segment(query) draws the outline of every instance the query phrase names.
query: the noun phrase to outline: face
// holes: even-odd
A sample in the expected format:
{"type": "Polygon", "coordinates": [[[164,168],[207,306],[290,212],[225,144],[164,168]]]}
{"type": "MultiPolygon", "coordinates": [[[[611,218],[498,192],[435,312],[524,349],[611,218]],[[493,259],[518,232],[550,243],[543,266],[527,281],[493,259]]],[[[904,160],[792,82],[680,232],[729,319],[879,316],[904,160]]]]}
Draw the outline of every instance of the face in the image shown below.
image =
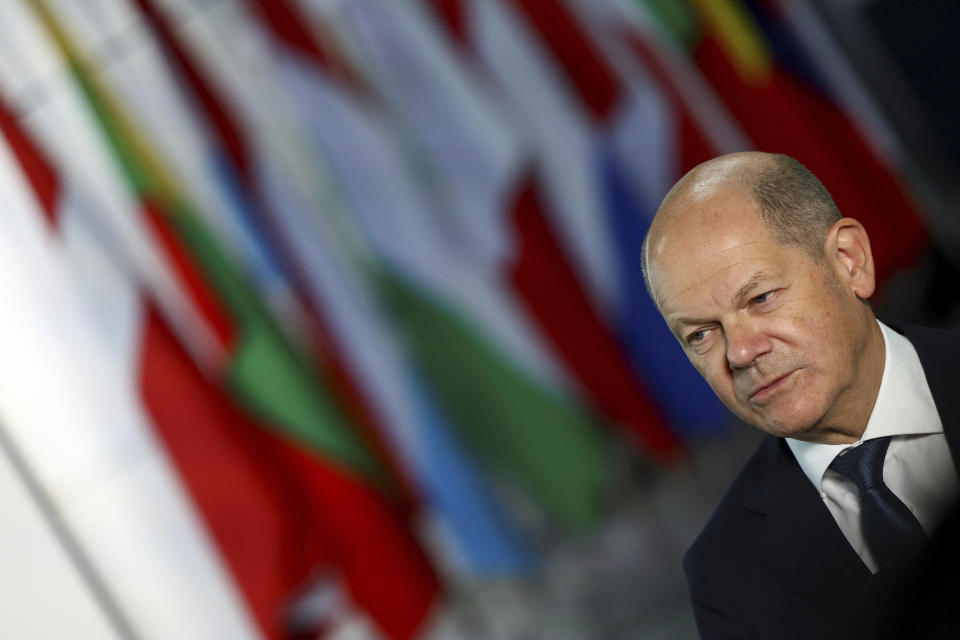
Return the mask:
{"type": "Polygon", "coordinates": [[[861,283],[843,254],[830,252],[818,261],[799,248],[781,245],[754,212],[752,202],[732,191],[686,202],[682,216],[676,216],[651,238],[649,265],[650,286],[661,312],[691,361],[727,407],[745,421],[771,434],[815,441],[837,441],[837,435],[851,428],[862,430],[875,400],[883,359],[877,362],[874,351],[876,324],[867,306],[858,298],[872,293],[872,260],[869,291],[863,294],[861,283]]]}

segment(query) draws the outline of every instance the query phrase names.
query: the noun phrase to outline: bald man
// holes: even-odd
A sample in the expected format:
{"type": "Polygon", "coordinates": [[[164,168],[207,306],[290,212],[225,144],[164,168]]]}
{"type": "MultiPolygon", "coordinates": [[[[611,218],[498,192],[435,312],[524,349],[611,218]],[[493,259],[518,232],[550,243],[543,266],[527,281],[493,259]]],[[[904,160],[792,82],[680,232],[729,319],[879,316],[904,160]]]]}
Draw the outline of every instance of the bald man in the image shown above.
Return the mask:
{"type": "MultiPolygon", "coordinates": [[[[960,333],[878,322],[867,301],[876,285],[868,232],[855,219],[843,218],[823,185],[798,162],[786,156],[749,152],[720,157],[698,166],[680,180],[665,198],[644,241],[644,273],[652,297],[689,359],[727,407],[743,421],[769,434],[743,469],[684,560],[697,622],[703,638],[867,638],[888,615],[889,605],[904,602],[897,584],[922,582],[920,592],[943,593],[930,584],[923,550],[942,547],[928,542],[960,495],[954,458],[960,450],[960,333]]],[[[946,617],[934,596],[897,618],[919,629],[943,628],[946,617]]]]}

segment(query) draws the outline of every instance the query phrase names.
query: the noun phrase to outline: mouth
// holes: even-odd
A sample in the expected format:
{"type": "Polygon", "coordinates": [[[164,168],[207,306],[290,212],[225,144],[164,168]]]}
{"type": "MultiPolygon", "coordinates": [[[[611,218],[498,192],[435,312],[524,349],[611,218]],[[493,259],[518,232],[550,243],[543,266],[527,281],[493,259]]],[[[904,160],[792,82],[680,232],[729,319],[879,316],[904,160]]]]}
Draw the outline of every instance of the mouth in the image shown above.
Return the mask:
{"type": "Polygon", "coordinates": [[[797,370],[793,370],[785,374],[772,380],[763,386],[758,388],[750,394],[749,399],[752,404],[761,404],[774,395],[780,388],[784,386],[791,377],[797,370]]]}

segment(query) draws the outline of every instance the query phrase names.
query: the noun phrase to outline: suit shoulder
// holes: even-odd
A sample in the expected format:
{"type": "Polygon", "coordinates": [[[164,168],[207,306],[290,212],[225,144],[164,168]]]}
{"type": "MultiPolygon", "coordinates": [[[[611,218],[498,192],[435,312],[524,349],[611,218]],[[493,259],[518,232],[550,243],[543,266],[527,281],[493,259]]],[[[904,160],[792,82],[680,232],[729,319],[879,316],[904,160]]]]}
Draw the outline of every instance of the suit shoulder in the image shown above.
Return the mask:
{"type": "Polygon", "coordinates": [[[895,320],[886,320],[882,321],[890,328],[904,336],[911,342],[918,354],[924,369],[938,377],[945,376],[955,381],[960,378],[960,374],[954,365],[960,356],[960,328],[940,328],[919,326],[895,320]]]}
{"type": "Polygon", "coordinates": [[[730,574],[717,570],[728,565],[741,567],[745,557],[755,554],[755,544],[779,460],[786,446],[782,439],[767,435],[739,472],[684,558],[684,568],[690,579],[698,575],[730,574]]]}
{"type": "Polygon", "coordinates": [[[911,342],[920,360],[926,380],[943,423],[945,432],[951,441],[951,446],[955,451],[960,450],[960,397],[956,393],[960,379],[960,369],[956,366],[960,358],[960,329],[940,329],[916,326],[896,321],[884,321],[894,330],[902,334],[911,342]]]}

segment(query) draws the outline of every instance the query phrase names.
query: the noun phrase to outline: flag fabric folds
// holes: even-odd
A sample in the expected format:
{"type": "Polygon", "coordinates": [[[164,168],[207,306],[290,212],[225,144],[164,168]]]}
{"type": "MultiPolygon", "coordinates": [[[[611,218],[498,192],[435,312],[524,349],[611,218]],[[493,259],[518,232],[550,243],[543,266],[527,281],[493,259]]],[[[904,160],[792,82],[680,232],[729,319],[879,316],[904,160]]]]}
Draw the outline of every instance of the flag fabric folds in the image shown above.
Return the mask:
{"type": "MultiPolygon", "coordinates": [[[[595,520],[601,477],[595,429],[575,406],[550,389],[558,384],[553,362],[498,282],[478,264],[454,253],[444,241],[453,221],[442,217],[405,163],[414,161],[391,139],[388,124],[377,119],[383,107],[369,103],[373,97],[346,91],[360,81],[344,85],[331,79],[322,64],[319,48],[306,34],[280,30],[285,23],[275,15],[285,3],[258,3],[276,36],[285,75],[305,110],[312,130],[342,180],[346,202],[352,209],[366,250],[376,257],[376,267],[363,270],[378,302],[393,321],[416,368],[416,374],[428,384],[450,424],[461,429],[461,436],[503,474],[534,496],[555,519],[573,526],[584,526],[595,520]],[[500,393],[504,377],[523,383],[530,394],[500,393]],[[547,440],[570,454],[564,459],[555,458],[548,449],[528,444],[547,440]]],[[[482,255],[482,250],[473,253],[469,245],[464,247],[467,256],[482,255]]],[[[403,40],[393,46],[405,47],[409,41],[403,40]]],[[[464,117],[458,111],[448,117],[464,117]]]]}
{"type": "MultiPolygon", "coordinates": [[[[295,268],[323,286],[311,288],[308,282],[301,287],[304,297],[318,300],[319,308],[331,317],[330,328],[322,331],[328,338],[327,350],[344,347],[354,373],[361,373],[361,383],[373,398],[367,412],[383,416],[383,424],[374,427],[385,437],[394,439],[405,474],[422,484],[417,489],[429,500],[428,508],[439,506],[440,515],[462,544],[459,551],[477,571],[498,573],[524,570],[533,562],[514,532],[510,532],[494,504],[470,472],[470,460],[458,451],[457,441],[429,427],[442,419],[437,411],[430,409],[431,400],[398,358],[389,356],[396,350],[368,302],[366,308],[357,304],[356,298],[363,295],[332,256],[311,252],[302,259],[303,269],[295,268]],[[436,460],[436,446],[443,450],[443,456],[461,460],[455,467],[444,463],[446,481],[432,475],[435,469],[425,459],[436,460]],[[458,507],[460,503],[473,505],[469,510],[458,507]]],[[[248,161],[250,150],[231,111],[184,46],[173,33],[166,20],[149,2],[138,2],[188,84],[188,90],[204,104],[202,109],[219,133],[220,146],[231,150],[233,175],[242,175],[247,194],[255,194],[263,209],[272,206],[287,211],[303,208],[289,197],[275,200],[254,174],[255,164],[248,161]]],[[[330,112],[337,108],[336,95],[324,99],[324,77],[327,67],[319,48],[303,30],[292,9],[283,3],[266,3],[259,7],[269,31],[277,35],[279,77],[289,80],[292,95],[312,110],[321,111],[315,130],[342,138],[350,131],[338,132],[325,121],[336,124],[330,112]],[[306,59],[304,63],[316,62],[319,68],[301,67],[287,56],[297,56],[299,50],[306,59]],[[313,100],[302,94],[314,86],[313,100]],[[281,52],[293,43],[299,47],[288,53],[281,52]]],[[[296,242],[279,253],[294,254],[303,246],[296,242]]],[[[314,247],[325,240],[312,234],[310,241],[314,247]]],[[[284,226],[286,218],[280,217],[272,223],[284,226]]],[[[355,137],[350,142],[359,146],[362,141],[355,137]]],[[[345,157],[350,150],[346,149],[337,157],[345,157]]],[[[260,211],[261,218],[268,218],[267,212],[260,211]]]]}
{"type": "MultiPolygon", "coordinates": [[[[544,329],[561,345],[579,344],[591,357],[570,360],[605,412],[619,422],[664,433],[714,431],[723,426],[723,410],[707,386],[688,363],[650,301],[639,268],[639,246],[656,202],[677,175],[664,170],[673,149],[661,139],[669,124],[669,116],[658,90],[650,83],[627,85],[564,3],[512,2],[462,2],[435,2],[438,11],[489,74],[498,81],[532,133],[536,163],[548,192],[549,214],[530,238],[548,237],[552,225],[564,241],[558,251],[536,250],[539,261],[551,257],[561,262],[536,266],[528,259],[522,264],[555,274],[571,273],[574,278],[557,289],[567,301],[576,296],[575,280],[606,283],[592,301],[593,313],[600,320],[582,324],[571,332],[581,338],[575,340],[562,331],[564,319],[572,330],[575,317],[589,317],[591,312],[555,304],[542,296],[547,283],[531,281],[525,290],[552,321],[544,329]],[[658,411],[643,411],[636,400],[653,396],[658,411]],[[633,164],[640,169],[628,174],[627,158],[649,157],[633,164]],[[580,259],[563,259],[564,250],[580,259]],[[609,343],[616,353],[601,347],[609,343]]],[[[661,436],[661,446],[672,436],[661,436]]]]}
{"type": "Polygon", "coordinates": [[[690,52],[698,67],[759,149],[785,153],[797,158],[822,180],[844,215],[861,220],[870,234],[875,251],[878,281],[882,284],[894,270],[913,263],[930,242],[916,208],[882,160],[875,156],[846,114],[834,102],[830,92],[775,2],[748,0],[725,0],[714,2],[693,2],[698,22],[699,38],[692,43],[690,52]]]}
{"type": "MultiPolygon", "coordinates": [[[[82,545],[78,553],[90,562],[89,576],[103,585],[106,611],[121,636],[160,637],[171,633],[198,638],[230,628],[241,637],[253,637],[253,629],[220,565],[213,559],[207,539],[187,505],[167,459],[154,434],[171,424],[151,414],[149,401],[138,394],[136,380],[125,379],[128,372],[153,370],[157,353],[140,349],[141,313],[133,265],[116,244],[117,236],[104,232],[106,218],[97,216],[96,202],[61,177],[32,142],[8,108],[0,107],[0,127],[24,173],[34,207],[8,209],[9,221],[23,212],[19,223],[31,233],[46,255],[34,255],[32,269],[24,279],[35,287],[32,304],[52,315],[43,320],[47,350],[29,355],[49,365],[4,387],[29,397],[31,385],[42,384],[71,410],[61,417],[51,411],[44,431],[21,421],[15,410],[8,425],[56,508],[61,511],[65,529],[82,545]],[[150,503],[149,518],[132,513],[130,500],[150,503]],[[137,583],[153,585],[149,594],[127,588],[137,583]],[[85,401],[71,406],[67,399],[78,392],[85,401]],[[64,381],[50,374],[73,376],[64,381]]],[[[3,238],[20,241],[19,269],[31,268],[24,239],[8,224],[3,238]]],[[[202,470],[190,465],[179,470],[192,482],[202,470]]],[[[174,396],[170,407],[195,408],[174,396]]],[[[255,505],[259,492],[251,490],[251,506],[255,505]]]]}
{"type": "MultiPolygon", "coordinates": [[[[369,612],[389,637],[411,638],[424,623],[436,593],[435,577],[400,514],[389,503],[385,490],[386,474],[358,431],[348,423],[342,411],[307,360],[293,348],[199,218],[147,142],[136,134],[129,120],[88,69],[51,13],[38,3],[38,13],[65,57],[104,135],[120,169],[140,203],[142,215],[169,259],[175,264],[192,297],[216,331],[227,359],[216,373],[235,400],[255,422],[263,423],[277,440],[288,444],[278,453],[284,460],[283,468],[297,480],[290,483],[309,496],[308,506],[319,522],[309,535],[302,562],[285,577],[303,585],[316,564],[319,541],[329,542],[323,558],[340,570],[353,598],[369,612]]],[[[270,612],[275,617],[281,614],[275,605],[270,612]]]]}
{"type": "Polygon", "coordinates": [[[594,535],[615,547],[622,535],[599,535],[635,469],[653,479],[689,462],[685,452],[726,434],[732,418],[686,359],[645,289],[640,242],[662,197],[685,172],[720,153],[756,149],[793,155],[822,179],[844,214],[861,220],[872,237],[880,285],[925,254],[930,237],[916,202],[884,151],[897,145],[870,145],[798,26],[789,3],[772,0],[247,0],[220,3],[191,0],[21,0],[0,5],[0,348],[0,501],[16,521],[5,538],[25,547],[21,558],[0,550],[16,577],[43,570],[49,587],[0,588],[2,617],[31,638],[51,627],[39,612],[54,598],[73,634],[94,638],[356,638],[410,640],[531,636],[535,593],[556,606],[593,601],[570,584],[567,553],[594,535]]]}

